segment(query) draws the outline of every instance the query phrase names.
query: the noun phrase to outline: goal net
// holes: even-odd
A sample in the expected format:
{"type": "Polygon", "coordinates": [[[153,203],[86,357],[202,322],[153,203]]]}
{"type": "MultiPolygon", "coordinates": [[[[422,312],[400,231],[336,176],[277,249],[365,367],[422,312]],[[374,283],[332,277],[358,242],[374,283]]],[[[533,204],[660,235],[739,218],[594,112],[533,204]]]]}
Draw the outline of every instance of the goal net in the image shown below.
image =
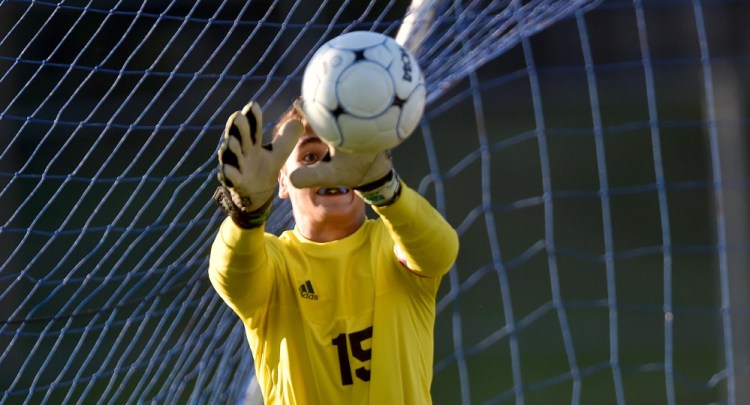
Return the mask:
{"type": "MultiPolygon", "coordinates": [[[[344,31],[371,30],[398,37],[414,50],[426,77],[428,96],[425,116],[415,134],[393,151],[395,165],[405,181],[430,200],[459,232],[462,251],[438,293],[433,391],[434,403],[747,403],[750,399],[750,217],[749,133],[750,0],[591,0],[425,1],[406,16],[407,1],[84,1],[0,0],[0,403],[242,403],[254,372],[242,325],[211,288],[207,279],[208,251],[223,216],[210,199],[216,182],[216,153],[226,117],[252,99],[262,103],[269,126],[300,92],[301,73],[314,48],[344,31]]],[[[267,229],[276,234],[294,225],[288,203],[276,200],[267,229]]]]}

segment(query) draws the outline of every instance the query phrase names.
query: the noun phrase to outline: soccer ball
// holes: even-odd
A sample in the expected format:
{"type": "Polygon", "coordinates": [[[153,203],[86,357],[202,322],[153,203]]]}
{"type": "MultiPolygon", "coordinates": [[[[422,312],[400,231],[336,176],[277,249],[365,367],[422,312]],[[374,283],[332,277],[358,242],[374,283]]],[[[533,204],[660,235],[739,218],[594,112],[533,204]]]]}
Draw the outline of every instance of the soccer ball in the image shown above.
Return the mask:
{"type": "Polygon", "coordinates": [[[313,55],[304,72],[302,83],[302,110],[309,124],[318,136],[337,149],[355,153],[375,153],[395,147],[408,137],[415,129],[423,114],[425,98],[424,77],[413,55],[388,36],[373,32],[357,31],[341,35],[325,43],[313,55]]]}

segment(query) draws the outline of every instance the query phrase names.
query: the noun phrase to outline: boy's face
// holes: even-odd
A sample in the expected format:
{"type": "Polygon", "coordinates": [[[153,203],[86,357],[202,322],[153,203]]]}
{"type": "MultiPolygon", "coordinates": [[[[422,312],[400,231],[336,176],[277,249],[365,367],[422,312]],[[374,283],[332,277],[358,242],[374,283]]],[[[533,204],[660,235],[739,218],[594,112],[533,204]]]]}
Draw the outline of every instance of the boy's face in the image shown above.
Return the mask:
{"type": "Polygon", "coordinates": [[[291,199],[291,201],[295,217],[299,223],[301,216],[312,222],[323,222],[331,220],[350,220],[365,217],[365,206],[363,201],[350,189],[344,187],[326,188],[311,188],[299,189],[294,187],[291,183],[288,175],[298,168],[314,164],[321,160],[328,152],[328,145],[315,135],[311,134],[305,134],[300,138],[279,174],[279,197],[291,199]]]}

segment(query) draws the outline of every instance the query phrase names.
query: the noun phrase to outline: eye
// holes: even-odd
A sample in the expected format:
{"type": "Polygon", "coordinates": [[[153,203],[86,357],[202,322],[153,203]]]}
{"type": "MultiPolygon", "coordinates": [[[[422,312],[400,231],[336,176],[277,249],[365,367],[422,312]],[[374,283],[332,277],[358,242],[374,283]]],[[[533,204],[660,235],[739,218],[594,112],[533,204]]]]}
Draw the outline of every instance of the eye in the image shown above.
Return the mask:
{"type": "Polygon", "coordinates": [[[319,154],[315,152],[305,152],[301,158],[301,162],[306,165],[311,165],[317,163],[320,159],[321,158],[319,154]]]}

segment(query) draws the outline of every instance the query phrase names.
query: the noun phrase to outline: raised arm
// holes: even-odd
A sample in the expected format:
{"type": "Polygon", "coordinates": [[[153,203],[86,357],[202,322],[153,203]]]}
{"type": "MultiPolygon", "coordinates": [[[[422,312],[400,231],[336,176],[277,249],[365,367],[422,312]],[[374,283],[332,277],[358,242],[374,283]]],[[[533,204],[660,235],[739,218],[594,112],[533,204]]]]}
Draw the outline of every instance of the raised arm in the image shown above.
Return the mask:
{"type": "Polygon", "coordinates": [[[268,299],[268,295],[272,286],[274,274],[269,263],[269,259],[265,244],[265,235],[262,226],[251,229],[243,229],[236,225],[231,219],[227,218],[222,224],[212,246],[209,265],[209,278],[214,288],[222,299],[244,320],[252,318],[256,310],[264,306],[268,299]]]}
{"type": "Polygon", "coordinates": [[[298,187],[325,186],[343,185],[351,188],[382,217],[392,237],[401,251],[401,257],[414,273],[427,277],[441,276],[449,270],[456,258],[458,249],[458,238],[456,232],[434,208],[420,195],[403,184],[396,173],[386,152],[371,154],[345,152],[331,147],[331,157],[311,166],[298,169],[291,174],[291,181],[298,187]]]}
{"type": "Polygon", "coordinates": [[[304,130],[300,120],[289,120],[280,127],[272,144],[262,146],[262,113],[259,105],[251,102],[240,111],[234,113],[227,121],[218,155],[219,162],[218,177],[221,184],[214,195],[215,201],[230,217],[223,222],[212,247],[209,270],[209,277],[214,287],[225,302],[243,319],[249,318],[255,309],[265,302],[272,282],[273,272],[269,263],[269,247],[272,242],[264,232],[264,223],[268,216],[276,187],[278,173],[304,130]]]}
{"type": "Polygon", "coordinates": [[[419,275],[426,277],[436,277],[441,276],[448,272],[455,261],[458,253],[459,243],[457,233],[431,204],[415,191],[408,187],[402,181],[400,195],[393,203],[385,206],[373,206],[374,211],[379,214],[399,249],[399,255],[409,269],[419,275]]]}

